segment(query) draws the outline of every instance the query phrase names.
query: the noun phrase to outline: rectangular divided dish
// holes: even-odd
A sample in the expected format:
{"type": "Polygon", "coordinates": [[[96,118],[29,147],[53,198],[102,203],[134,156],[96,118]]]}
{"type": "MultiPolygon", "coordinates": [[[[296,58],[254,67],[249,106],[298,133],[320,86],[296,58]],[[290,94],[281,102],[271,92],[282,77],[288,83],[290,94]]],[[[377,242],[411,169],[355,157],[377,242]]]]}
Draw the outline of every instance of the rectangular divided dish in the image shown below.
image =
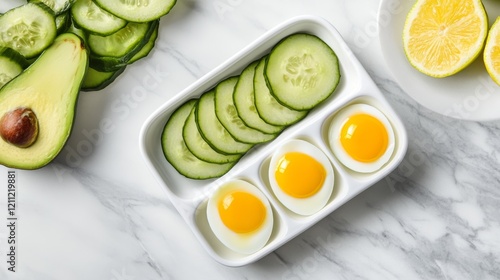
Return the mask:
{"type": "Polygon", "coordinates": [[[333,26],[323,19],[310,16],[300,16],[287,21],[269,31],[257,40],[183,91],[161,107],[148,118],[141,131],[141,150],[148,166],[176,208],[207,252],[217,261],[228,266],[241,266],[258,260],[310,227],[342,205],[393,171],[403,159],[407,148],[407,137],[405,129],[399,118],[333,26]],[[240,74],[244,67],[268,53],[272,47],[282,39],[294,33],[308,33],[318,36],[332,48],[338,57],[340,65],[341,79],[336,91],[324,102],[311,111],[304,119],[286,129],[275,139],[265,144],[257,145],[244,155],[241,159],[227,174],[220,178],[207,180],[191,180],[179,174],[164,157],[161,146],[161,136],[165,123],[176,108],[189,99],[196,98],[213,87],[224,78],[240,74]],[[308,141],[322,150],[330,160],[334,169],[335,181],[334,190],[325,208],[310,216],[301,216],[293,213],[280,203],[270,188],[267,172],[271,155],[281,145],[289,139],[300,139],[308,141]],[[262,249],[250,255],[238,254],[225,247],[215,236],[209,226],[206,216],[207,199],[212,191],[222,184],[233,179],[243,179],[257,186],[267,197],[271,204],[275,221],[270,239],[262,249]],[[353,172],[341,164],[333,154],[329,146],[328,128],[332,118],[338,110],[351,103],[365,103],[376,107],[386,115],[392,126],[395,136],[395,149],[388,163],[376,172],[366,174],[353,172]]]}

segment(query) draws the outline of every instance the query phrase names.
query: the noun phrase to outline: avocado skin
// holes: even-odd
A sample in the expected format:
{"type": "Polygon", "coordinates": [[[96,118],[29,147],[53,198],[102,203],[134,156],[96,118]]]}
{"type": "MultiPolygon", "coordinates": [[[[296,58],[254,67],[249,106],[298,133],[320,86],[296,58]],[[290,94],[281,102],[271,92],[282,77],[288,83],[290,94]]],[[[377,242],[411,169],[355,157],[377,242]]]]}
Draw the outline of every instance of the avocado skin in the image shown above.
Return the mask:
{"type": "Polygon", "coordinates": [[[71,33],[63,33],[56,38],[52,45],[48,48],[26,69],[18,76],[0,89],[0,117],[15,108],[26,107],[34,111],[38,119],[39,131],[37,139],[32,145],[26,148],[16,147],[0,138],[0,164],[11,168],[31,170],[43,167],[49,163],[60,153],[67,141],[72,131],[80,89],[89,61],[88,52],[81,38],[71,33]]]}

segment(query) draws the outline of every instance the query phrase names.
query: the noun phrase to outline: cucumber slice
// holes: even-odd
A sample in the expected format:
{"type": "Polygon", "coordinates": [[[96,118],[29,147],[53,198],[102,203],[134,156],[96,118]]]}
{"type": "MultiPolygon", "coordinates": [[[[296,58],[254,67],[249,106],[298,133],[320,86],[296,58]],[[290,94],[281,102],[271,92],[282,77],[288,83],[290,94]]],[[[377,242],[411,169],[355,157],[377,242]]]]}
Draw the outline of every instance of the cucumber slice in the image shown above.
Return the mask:
{"type": "MultiPolygon", "coordinates": [[[[98,71],[107,72],[117,71],[124,66],[126,66],[129,62],[148,42],[150,38],[158,26],[159,21],[154,21],[149,23],[139,24],[140,26],[145,24],[149,25],[148,29],[145,34],[141,35],[136,33],[131,33],[125,32],[127,36],[136,37],[140,39],[137,45],[127,44],[128,46],[121,45],[124,50],[118,54],[122,54],[125,51],[125,54],[121,56],[116,56],[118,55],[111,50],[116,48],[120,48],[120,44],[119,42],[124,40],[129,42],[133,39],[128,39],[124,37],[118,36],[113,39],[107,37],[113,37],[117,34],[123,32],[130,24],[135,25],[139,25],[136,23],[130,23],[118,32],[106,37],[102,37],[97,35],[89,35],[88,41],[93,40],[94,44],[94,48],[101,48],[100,53],[106,53],[109,55],[100,55],[91,51],[90,56],[90,66],[98,71]],[[108,38],[107,42],[99,41],[99,38],[108,38]],[[127,53],[124,49],[128,49],[127,53]]],[[[89,41],[89,46],[91,45],[89,41]]]]}
{"type": "Polygon", "coordinates": [[[54,41],[57,33],[54,14],[46,7],[42,4],[29,3],[10,10],[0,17],[0,45],[14,49],[26,58],[32,58],[38,55],[54,41]]]}
{"type": "Polygon", "coordinates": [[[238,115],[232,98],[235,86],[238,80],[238,76],[233,76],[222,81],[215,87],[215,112],[218,119],[223,126],[224,126],[231,136],[238,141],[246,143],[257,144],[269,141],[275,138],[277,134],[266,134],[260,131],[247,126],[245,124],[238,115]]]}
{"type": "Polygon", "coordinates": [[[202,136],[211,147],[219,153],[228,154],[241,154],[246,152],[254,145],[240,142],[233,138],[220,122],[217,117],[215,111],[215,94],[214,90],[203,93],[197,105],[196,114],[196,122],[202,136]]]}
{"type": "Polygon", "coordinates": [[[116,32],[125,26],[127,23],[126,21],[113,15],[102,9],[91,0],[78,0],[71,6],[71,14],[74,21],[78,26],[84,29],[90,33],[105,36],[109,35],[116,32]]]}
{"type": "Polygon", "coordinates": [[[55,17],[56,28],[57,32],[58,35],[64,33],[66,33],[69,28],[71,25],[71,17],[68,11],[55,17]]]}
{"type": "Polygon", "coordinates": [[[157,39],[158,37],[159,29],[159,25],[156,25],[156,27],[147,43],[128,61],[128,65],[129,64],[136,62],[136,61],[145,57],[149,54],[154,47],[157,39]]]}
{"type": "Polygon", "coordinates": [[[232,168],[235,164],[234,162],[230,163],[222,164],[209,163],[198,159],[191,153],[185,144],[182,134],[183,127],[188,116],[196,103],[196,100],[189,100],[178,108],[170,117],[165,126],[161,138],[162,150],[167,161],[181,174],[188,178],[195,179],[208,179],[222,176],[232,168]]]}
{"type": "Polygon", "coordinates": [[[55,15],[58,15],[63,13],[67,11],[75,1],[76,0],[28,0],[28,2],[33,3],[42,3],[48,7],[53,11],[55,15]]]}
{"type": "Polygon", "coordinates": [[[119,76],[125,71],[125,66],[116,71],[110,72],[101,72],[90,67],[86,71],[85,77],[82,83],[82,88],[81,86],[82,91],[95,91],[103,89],[109,85],[119,76]]]}
{"type": "Polygon", "coordinates": [[[258,61],[254,61],[243,70],[235,87],[233,98],[234,104],[240,118],[246,125],[253,128],[269,134],[275,134],[281,132],[285,127],[272,125],[265,122],[259,115],[256,109],[254,101],[254,84],[253,80],[255,71],[258,61]]]}
{"type": "Polygon", "coordinates": [[[133,22],[146,22],[158,19],[169,12],[176,3],[176,0],[95,0],[95,3],[105,10],[125,20],[133,22]]]}
{"type": "Polygon", "coordinates": [[[333,93],[339,82],[340,78],[340,72],[338,59],[335,53],[326,43],[316,36],[308,34],[294,34],[287,37],[281,41],[271,50],[265,71],[265,74],[272,93],[280,103],[294,110],[309,110],[327,98],[333,93]]]}
{"type": "Polygon", "coordinates": [[[103,36],[92,34],[88,35],[88,41],[89,47],[93,54],[100,56],[121,57],[129,53],[133,50],[137,49],[136,53],[141,49],[136,47],[147,38],[142,47],[146,42],[153,30],[151,28],[152,23],[133,23],[129,23],[123,28],[108,36],[103,36]]]}
{"type": "Polygon", "coordinates": [[[69,27],[66,32],[75,34],[76,35],[83,39],[86,44],[87,41],[87,35],[85,31],[76,26],[75,25],[72,21],[69,27]]]}
{"type": "Polygon", "coordinates": [[[89,57],[89,66],[101,72],[112,72],[117,71],[123,67],[127,65],[129,60],[127,56],[122,57],[118,58],[114,57],[106,57],[93,55],[92,52],[89,57]]]}
{"type": "Polygon", "coordinates": [[[9,48],[0,47],[0,89],[7,83],[21,73],[27,65],[27,61],[20,54],[13,50],[9,48]]]}
{"type": "Polygon", "coordinates": [[[254,79],[255,102],[255,106],[260,117],[268,123],[275,125],[280,125],[285,126],[293,124],[302,119],[307,115],[308,111],[301,111],[293,110],[280,104],[272,95],[266,83],[264,72],[266,65],[266,59],[262,59],[256,67],[254,79]]]}
{"type": "Polygon", "coordinates": [[[204,161],[215,163],[223,163],[234,162],[240,159],[242,155],[240,154],[232,155],[228,155],[222,154],[214,150],[205,140],[201,135],[198,129],[196,122],[196,106],[194,106],[185,123],[183,129],[183,138],[188,149],[192,152],[194,156],[204,161]]]}

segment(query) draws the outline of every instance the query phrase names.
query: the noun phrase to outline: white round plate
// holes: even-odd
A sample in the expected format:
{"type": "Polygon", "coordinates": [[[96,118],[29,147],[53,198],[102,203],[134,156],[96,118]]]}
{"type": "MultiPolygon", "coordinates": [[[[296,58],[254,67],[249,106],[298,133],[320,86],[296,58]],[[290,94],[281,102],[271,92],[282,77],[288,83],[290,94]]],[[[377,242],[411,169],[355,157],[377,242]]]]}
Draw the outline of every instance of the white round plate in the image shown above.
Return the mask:
{"type": "MultiPolygon", "coordinates": [[[[457,74],[444,78],[432,78],[419,72],[410,65],[405,56],[402,44],[402,33],[406,15],[417,0],[381,0],[377,18],[380,44],[384,58],[390,71],[403,90],[419,103],[429,109],[441,114],[463,120],[486,121],[500,119],[500,86],[494,83],[486,71],[483,62],[482,56],[478,57],[472,64],[457,74]]],[[[489,17],[490,26],[500,14],[500,1],[490,0],[482,0],[489,17]]]]}

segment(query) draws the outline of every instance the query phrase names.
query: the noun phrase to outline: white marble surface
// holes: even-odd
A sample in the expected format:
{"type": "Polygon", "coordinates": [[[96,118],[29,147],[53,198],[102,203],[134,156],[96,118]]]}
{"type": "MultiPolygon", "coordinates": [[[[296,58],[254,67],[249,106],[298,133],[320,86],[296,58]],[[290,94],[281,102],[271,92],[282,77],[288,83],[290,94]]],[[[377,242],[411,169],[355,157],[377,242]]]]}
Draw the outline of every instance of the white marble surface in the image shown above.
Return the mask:
{"type": "MultiPolygon", "coordinates": [[[[81,94],[73,133],[64,150],[51,165],[36,171],[18,171],[17,216],[17,260],[15,273],[7,271],[7,172],[12,169],[0,167],[0,227],[0,279],[101,279],[106,280],[159,279],[500,279],[500,123],[459,121],[436,114],[415,103],[393,80],[383,61],[378,42],[376,17],[379,1],[360,0],[312,1],[178,0],[176,7],[161,22],[159,41],[155,50],[149,57],[131,66],[113,85],[102,91],[81,94]],[[401,166],[389,176],[340,208],[307,231],[254,264],[237,268],[226,267],[215,262],[200,246],[146,167],[139,151],[139,132],[144,121],[156,108],[277,24],[294,16],[303,14],[318,15],[328,20],[336,27],[404,121],[410,138],[408,153],[401,166]]],[[[3,0],[0,7],[4,9],[17,1],[3,0]]]]}

